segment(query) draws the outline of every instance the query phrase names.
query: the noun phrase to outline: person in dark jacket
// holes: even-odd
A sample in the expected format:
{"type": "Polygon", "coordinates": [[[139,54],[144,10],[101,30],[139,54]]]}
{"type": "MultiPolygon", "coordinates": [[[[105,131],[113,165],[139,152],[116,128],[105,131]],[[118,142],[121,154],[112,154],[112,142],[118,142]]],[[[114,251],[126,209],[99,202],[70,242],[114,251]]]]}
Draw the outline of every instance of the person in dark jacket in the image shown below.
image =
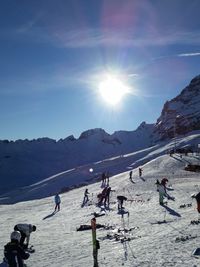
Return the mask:
{"type": "Polygon", "coordinates": [[[111,188],[112,187],[108,187],[106,191],[105,200],[104,201],[104,205],[106,205],[106,203],[109,207],[110,201],[110,192],[112,191],[111,188]]]}
{"type": "Polygon", "coordinates": [[[31,224],[19,224],[15,225],[14,229],[15,231],[19,231],[21,235],[20,241],[20,245],[24,248],[28,248],[30,237],[30,235],[31,233],[36,231],[36,226],[31,224]],[[24,243],[25,241],[26,239],[26,243],[24,243]]]}
{"type": "Polygon", "coordinates": [[[98,199],[98,205],[102,205],[103,202],[103,200],[105,205],[107,192],[108,187],[105,187],[100,194],[97,195],[98,199]]]}
{"type": "Polygon", "coordinates": [[[138,169],[139,173],[139,177],[143,177],[142,176],[143,169],[141,168],[138,169]]]}
{"type": "Polygon", "coordinates": [[[200,216],[200,192],[191,196],[196,199],[197,203],[197,210],[200,216]]]}
{"type": "Polygon", "coordinates": [[[127,199],[125,196],[117,196],[118,204],[118,210],[122,210],[123,208],[123,202],[128,200],[127,199]]]}
{"type": "Polygon", "coordinates": [[[88,195],[89,193],[87,188],[86,188],[84,193],[84,197],[83,202],[85,205],[89,200],[88,195]]]}
{"type": "Polygon", "coordinates": [[[5,259],[9,267],[23,267],[25,266],[23,261],[29,258],[29,253],[25,252],[23,248],[20,245],[20,241],[21,235],[19,231],[14,231],[13,233],[12,231],[10,238],[11,238],[11,242],[7,243],[4,247],[4,253],[5,259]]]}

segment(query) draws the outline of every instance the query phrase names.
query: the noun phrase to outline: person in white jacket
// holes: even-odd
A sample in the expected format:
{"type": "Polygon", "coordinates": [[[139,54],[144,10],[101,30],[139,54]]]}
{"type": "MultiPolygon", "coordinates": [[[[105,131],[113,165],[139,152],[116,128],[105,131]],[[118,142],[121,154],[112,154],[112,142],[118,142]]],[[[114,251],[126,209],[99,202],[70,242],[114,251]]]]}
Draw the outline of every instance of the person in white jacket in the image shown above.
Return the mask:
{"type": "Polygon", "coordinates": [[[164,185],[160,183],[158,184],[157,185],[157,189],[159,193],[159,203],[160,205],[164,205],[164,197],[167,197],[166,189],[164,185]]]}
{"type": "Polygon", "coordinates": [[[30,239],[30,235],[31,233],[36,231],[36,226],[31,224],[19,224],[15,225],[14,229],[15,231],[19,231],[21,233],[20,244],[24,249],[28,248],[29,243],[30,239]],[[25,242],[26,239],[26,244],[25,242]]]}

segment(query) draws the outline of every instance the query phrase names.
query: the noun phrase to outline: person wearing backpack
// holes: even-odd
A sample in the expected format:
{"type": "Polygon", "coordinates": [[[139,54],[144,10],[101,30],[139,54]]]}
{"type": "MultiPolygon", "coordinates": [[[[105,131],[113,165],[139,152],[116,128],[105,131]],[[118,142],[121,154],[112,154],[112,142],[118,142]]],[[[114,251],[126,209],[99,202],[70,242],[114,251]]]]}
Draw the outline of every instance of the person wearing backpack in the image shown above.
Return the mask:
{"type": "Polygon", "coordinates": [[[19,231],[13,231],[10,236],[11,241],[4,246],[4,260],[8,265],[10,267],[24,267],[24,260],[28,259],[30,255],[30,254],[26,252],[20,244],[21,235],[19,231]]]}

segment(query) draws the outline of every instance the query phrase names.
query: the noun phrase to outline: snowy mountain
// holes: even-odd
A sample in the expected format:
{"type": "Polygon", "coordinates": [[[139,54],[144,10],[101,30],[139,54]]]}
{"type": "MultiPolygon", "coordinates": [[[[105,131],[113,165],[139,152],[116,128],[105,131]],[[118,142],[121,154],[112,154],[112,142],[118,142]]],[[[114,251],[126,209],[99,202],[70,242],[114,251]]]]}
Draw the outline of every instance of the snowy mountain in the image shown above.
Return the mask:
{"type": "MultiPolygon", "coordinates": [[[[102,172],[109,172],[110,176],[113,176],[123,172],[127,172],[140,166],[146,164],[152,160],[156,159],[162,155],[166,155],[171,150],[174,148],[175,142],[177,148],[182,147],[187,147],[189,146],[197,149],[198,145],[200,142],[200,131],[195,131],[185,136],[181,136],[169,141],[163,141],[158,144],[151,147],[136,151],[128,154],[120,155],[82,165],[77,167],[71,168],[61,172],[57,173],[39,181],[26,186],[13,188],[6,192],[5,191],[0,194],[0,204],[8,204],[15,203],[20,201],[24,201],[48,197],[53,195],[57,192],[66,192],[78,186],[88,185],[88,184],[97,182],[97,181],[101,180],[101,176],[102,172]]],[[[182,161],[182,168],[184,168],[186,164],[188,164],[191,162],[182,161]]],[[[199,159],[194,157],[193,161],[196,161],[196,164],[199,164],[199,159]]]]}
{"type": "MultiPolygon", "coordinates": [[[[136,161],[142,150],[146,151],[153,150],[155,146],[160,146],[160,141],[169,142],[171,138],[181,136],[195,130],[200,129],[200,76],[196,76],[191,82],[177,97],[165,103],[161,115],[155,124],[148,124],[144,122],[134,131],[118,131],[110,135],[102,129],[91,129],[82,133],[78,139],[71,135],[64,139],[58,141],[47,138],[41,138],[34,140],[18,140],[14,142],[6,140],[0,141],[0,184],[1,182],[0,194],[25,186],[36,184],[50,177],[54,177],[58,174],[67,172],[72,169],[83,168],[82,179],[78,178],[73,172],[71,177],[62,182],[62,187],[68,188],[70,186],[84,183],[98,175],[93,173],[88,173],[88,168],[84,166],[92,165],[96,162],[114,157],[119,158],[128,158],[126,154],[135,153],[136,161]]],[[[116,168],[113,172],[116,174],[116,168]]],[[[124,169],[119,170],[124,172],[124,169]]]]}
{"type": "MultiPolygon", "coordinates": [[[[97,229],[97,238],[100,242],[100,249],[98,253],[99,266],[118,267],[122,266],[129,267],[196,267],[200,266],[200,258],[192,256],[192,252],[200,245],[199,224],[191,224],[191,221],[198,218],[195,199],[191,199],[191,194],[200,192],[199,174],[183,171],[186,163],[196,163],[200,161],[199,155],[188,154],[181,157],[177,154],[172,157],[168,155],[156,156],[150,160],[155,151],[146,156],[147,163],[141,165],[144,174],[139,178],[137,168],[133,168],[133,184],[129,178],[129,171],[115,175],[110,180],[110,185],[112,189],[109,207],[105,208],[96,206],[98,193],[102,191],[101,181],[87,186],[90,195],[88,204],[81,207],[85,187],[75,189],[61,195],[61,211],[53,214],[54,206],[53,196],[37,200],[28,201],[10,205],[0,205],[0,230],[1,236],[0,240],[1,254],[0,258],[3,259],[3,247],[9,240],[14,225],[18,223],[31,223],[37,226],[37,231],[31,234],[30,244],[34,245],[35,251],[26,262],[27,267],[36,266],[45,267],[49,266],[54,267],[84,267],[93,266],[92,245],[92,230],[76,231],[82,225],[90,225],[94,212],[103,216],[96,218],[97,223],[105,227],[97,229]],[[158,193],[156,189],[155,180],[165,177],[169,179],[168,195],[175,197],[175,201],[169,200],[167,205],[161,207],[158,202],[158,193]],[[117,195],[124,195],[129,199],[124,204],[124,217],[118,212],[116,199],[117,195]]],[[[182,145],[194,140],[194,134],[183,139],[176,140],[182,145]]],[[[109,160],[109,166],[113,165],[117,166],[115,158],[109,160]]],[[[101,166],[104,170],[108,168],[108,161],[104,161],[101,166]]],[[[163,144],[166,148],[173,146],[173,142],[163,144]]],[[[140,164],[145,155],[141,150],[140,164]]],[[[164,146],[160,145],[157,149],[163,150],[164,146]]],[[[42,190],[44,183],[37,186],[42,190]]],[[[6,266],[0,260],[0,267],[6,266]]],[[[17,199],[19,192],[12,196],[17,199]]],[[[126,166],[127,168],[131,166],[129,161],[126,166]]],[[[135,164],[135,158],[131,163],[135,164]]]]}
{"type": "Polygon", "coordinates": [[[26,140],[8,141],[9,140],[0,141],[0,180],[1,184],[0,193],[22,186],[29,185],[47,177],[63,171],[93,162],[105,159],[106,158],[120,155],[148,147],[151,145],[151,139],[150,137],[153,130],[153,125],[142,123],[140,127],[136,130],[131,132],[125,131],[116,132],[112,135],[110,135],[101,129],[94,129],[83,132],[77,140],[72,136],[57,141],[47,138],[38,138],[40,139],[30,141],[26,140]]]}
{"type": "Polygon", "coordinates": [[[179,95],[170,101],[167,101],[164,106],[161,115],[158,119],[155,125],[155,133],[157,133],[161,139],[170,138],[180,134],[184,134],[194,130],[200,130],[200,75],[193,79],[188,86],[184,89],[182,91],[179,95]]]}

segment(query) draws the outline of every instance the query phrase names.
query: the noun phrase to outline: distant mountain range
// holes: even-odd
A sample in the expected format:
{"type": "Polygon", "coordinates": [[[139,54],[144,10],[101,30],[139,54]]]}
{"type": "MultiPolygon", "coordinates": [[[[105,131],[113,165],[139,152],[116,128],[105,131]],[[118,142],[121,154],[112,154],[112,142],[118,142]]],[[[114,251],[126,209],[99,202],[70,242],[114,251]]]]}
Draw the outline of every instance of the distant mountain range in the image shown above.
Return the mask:
{"type": "Polygon", "coordinates": [[[143,121],[135,131],[117,131],[111,135],[107,133],[102,129],[91,129],[83,132],[77,140],[73,135],[58,141],[48,138],[41,138],[34,140],[22,140],[12,141],[4,140],[0,141],[0,180],[1,184],[0,193],[23,186],[28,185],[55,174],[72,168],[111,157],[125,154],[144,149],[153,146],[161,141],[169,139],[181,134],[185,134],[191,131],[200,129],[200,76],[196,76],[190,83],[177,97],[165,103],[160,116],[155,124],[148,124],[143,121]]]}

